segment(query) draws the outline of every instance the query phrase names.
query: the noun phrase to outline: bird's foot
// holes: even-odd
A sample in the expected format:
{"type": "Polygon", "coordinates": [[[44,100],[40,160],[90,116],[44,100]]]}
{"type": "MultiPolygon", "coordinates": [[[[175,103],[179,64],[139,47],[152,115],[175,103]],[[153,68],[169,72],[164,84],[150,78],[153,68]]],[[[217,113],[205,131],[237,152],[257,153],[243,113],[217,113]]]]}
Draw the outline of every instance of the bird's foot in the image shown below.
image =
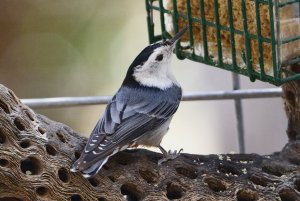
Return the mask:
{"type": "Polygon", "coordinates": [[[178,150],[180,151],[175,150],[173,151],[169,150],[168,152],[160,146],[159,147],[159,148],[163,154],[163,158],[159,160],[158,161],[158,165],[162,165],[161,164],[168,161],[169,160],[173,160],[178,157],[183,150],[183,149],[178,150]]]}

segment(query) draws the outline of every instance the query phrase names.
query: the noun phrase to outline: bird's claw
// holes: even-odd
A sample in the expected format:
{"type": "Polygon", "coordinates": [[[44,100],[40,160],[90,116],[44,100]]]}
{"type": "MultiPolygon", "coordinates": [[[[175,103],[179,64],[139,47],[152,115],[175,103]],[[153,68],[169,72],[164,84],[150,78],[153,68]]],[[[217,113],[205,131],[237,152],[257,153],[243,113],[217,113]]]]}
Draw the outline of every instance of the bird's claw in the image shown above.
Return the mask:
{"type": "Polygon", "coordinates": [[[164,156],[162,159],[158,160],[158,165],[162,165],[161,164],[170,160],[173,160],[177,158],[183,150],[182,147],[179,151],[175,150],[174,151],[170,150],[162,155],[164,156]]]}

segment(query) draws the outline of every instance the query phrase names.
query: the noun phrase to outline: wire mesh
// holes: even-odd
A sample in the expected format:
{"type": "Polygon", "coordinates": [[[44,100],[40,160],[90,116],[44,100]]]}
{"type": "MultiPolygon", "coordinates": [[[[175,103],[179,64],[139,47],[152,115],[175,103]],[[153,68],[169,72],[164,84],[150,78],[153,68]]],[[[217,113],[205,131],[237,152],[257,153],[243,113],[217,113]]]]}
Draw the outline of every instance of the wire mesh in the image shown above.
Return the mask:
{"type": "Polygon", "coordinates": [[[212,66],[217,67],[247,76],[253,81],[257,79],[277,85],[293,80],[300,79],[300,74],[293,73],[289,68],[289,65],[300,62],[300,25],[299,14],[300,0],[213,0],[209,1],[201,0],[146,0],[147,20],[148,24],[149,42],[152,43],[169,38],[175,33],[189,24],[189,31],[176,46],[176,54],[179,59],[185,58],[212,66]],[[155,19],[161,25],[157,29],[155,19]],[[154,18],[156,13],[158,13],[158,19],[154,18]]]}

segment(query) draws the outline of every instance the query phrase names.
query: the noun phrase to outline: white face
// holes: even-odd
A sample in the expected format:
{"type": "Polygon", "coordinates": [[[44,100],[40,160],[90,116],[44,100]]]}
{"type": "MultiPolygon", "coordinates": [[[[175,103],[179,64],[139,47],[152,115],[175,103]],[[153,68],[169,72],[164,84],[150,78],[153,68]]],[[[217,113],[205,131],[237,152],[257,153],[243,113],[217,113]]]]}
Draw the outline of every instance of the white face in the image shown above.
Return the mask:
{"type": "Polygon", "coordinates": [[[163,46],[156,49],[154,51],[150,56],[146,62],[139,66],[135,67],[133,75],[134,79],[144,86],[155,87],[162,89],[166,89],[170,87],[175,84],[175,85],[179,86],[179,85],[172,73],[170,68],[170,64],[172,55],[173,48],[168,45],[167,46],[163,46]]]}

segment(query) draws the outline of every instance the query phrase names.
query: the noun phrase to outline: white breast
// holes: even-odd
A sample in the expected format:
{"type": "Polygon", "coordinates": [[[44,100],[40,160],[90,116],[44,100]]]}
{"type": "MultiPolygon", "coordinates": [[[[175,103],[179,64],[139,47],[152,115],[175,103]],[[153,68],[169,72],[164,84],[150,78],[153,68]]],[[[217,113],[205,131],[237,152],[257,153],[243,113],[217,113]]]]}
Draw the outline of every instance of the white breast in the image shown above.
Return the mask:
{"type": "Polygon", "coordinates": [[[149,131],[137,139],[136,142],[139,145],[154,147],[158,147],[160,144],[164,136],[167,132],[169,128],[169,124],[170,124],[172,118],[169,118],[165,123],[158,128],[153,130],[149,131]]]}

